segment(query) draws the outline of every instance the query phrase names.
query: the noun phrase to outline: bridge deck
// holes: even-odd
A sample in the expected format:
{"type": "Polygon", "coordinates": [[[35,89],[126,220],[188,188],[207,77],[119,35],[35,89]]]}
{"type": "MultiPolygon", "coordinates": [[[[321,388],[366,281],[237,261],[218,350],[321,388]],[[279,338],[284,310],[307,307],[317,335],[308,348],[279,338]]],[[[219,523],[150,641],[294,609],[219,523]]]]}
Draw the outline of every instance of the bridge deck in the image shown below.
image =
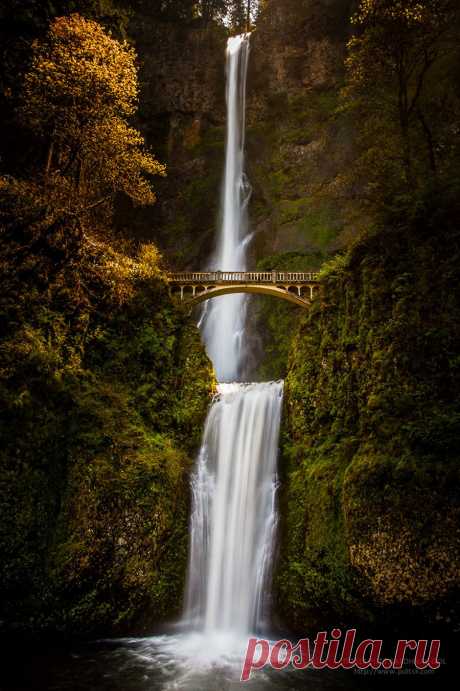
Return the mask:
{"type": "Polygon", "coordinates": [[[319,274],[314,272],[287,272],[273,270],[265,272],[242,271],[234,272],[215,271],[211,272],[187,272],[169,273],[168,278],[172,294],[179,294],[181,301],[193,304],[224,295],[236,293],[256,293],[276,297],[304,307],[308,307],[319,289],[319,274]]]}
{"type": "Polygon", "coordinates": [[[301,284],[309,284],[318,282],[318,273],[312,272],[281,272],[277,271],[261,272],[232,272],[217,271],[213,272],[189,272],[169,273],[168,278],[169,282],[173,284],[225,284],[252,283],[263,284],[267,283],[296,285],[301,284]]]}

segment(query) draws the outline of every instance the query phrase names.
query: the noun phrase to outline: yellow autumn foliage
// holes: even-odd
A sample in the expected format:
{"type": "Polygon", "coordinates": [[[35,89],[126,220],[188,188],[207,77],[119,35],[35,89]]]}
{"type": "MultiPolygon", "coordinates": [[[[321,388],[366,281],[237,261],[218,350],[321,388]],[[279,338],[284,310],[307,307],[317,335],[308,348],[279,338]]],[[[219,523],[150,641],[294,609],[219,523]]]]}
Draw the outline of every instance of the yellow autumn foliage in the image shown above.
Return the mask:
{"type": "Polygon", "coordinates": [[[109,35],[98,23],[74,14],[53,20],[45,39],[33,42],[31,67],[24,80],[22,103],[20,113],[23,124],[39,135],[47,143],[47,156],[43,163],[43,172],[49,186],[53,179],[61,181],[65,177],[70,183],[69,200],[75,212],[83,214],[101,206],[108,208],[116,194],[122,192],[138,204],[150,204],[156,202],[150,179],[154,175],[165,175],[165,167],[146,149],[143,136],[127,122],[137,109],[138,85],[135,51],[125,42],[119,42],[109,35]]]}

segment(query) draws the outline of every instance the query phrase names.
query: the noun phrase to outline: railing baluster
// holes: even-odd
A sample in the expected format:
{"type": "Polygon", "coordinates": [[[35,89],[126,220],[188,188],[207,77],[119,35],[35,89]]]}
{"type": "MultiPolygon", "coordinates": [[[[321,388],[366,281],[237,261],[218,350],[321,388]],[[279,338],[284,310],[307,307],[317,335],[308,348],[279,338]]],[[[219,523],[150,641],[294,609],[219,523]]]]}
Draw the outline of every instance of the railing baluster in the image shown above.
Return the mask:
{"type": "Polygon", "coordinates": [[[269,272],[257,272],[251,271],[247,272],[235,271],[237,272],[219,271],[197,272],[178,272],[168,274],[168,280],[172,283],[176,284],[203,283],[209,284],[232,283],[267,283],[276,284],[276,283],[296,285],[311,283],[318,283],[319,279],[319,272],[301,272],[275,271],[269,272]]]}

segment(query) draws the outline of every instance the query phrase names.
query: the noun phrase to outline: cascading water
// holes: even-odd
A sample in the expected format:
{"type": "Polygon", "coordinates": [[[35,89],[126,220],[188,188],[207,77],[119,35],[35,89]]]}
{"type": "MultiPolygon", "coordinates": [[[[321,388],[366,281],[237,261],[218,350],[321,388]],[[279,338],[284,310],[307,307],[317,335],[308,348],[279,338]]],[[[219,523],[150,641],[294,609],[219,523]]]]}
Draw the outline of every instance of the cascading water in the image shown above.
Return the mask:
{"type": "MultiPolygon", "coordinates": [[[[226,154],[221,206],[221,222],[217,249],[210,268],[214,270],[235,271],[246,269],[246,251],[248,236],[247,208],[251,190],[244,169],[246,80],[250,43],[250,34],[229,38],[227,48],[227,87],[226,92],[227,110],[226,154]]],[[[245,357],[243,334],[245,322],[246,298],[245,294],[225,295],[206,304],[200,324],[209,356],[212,361],[219,381],[226,382],[237,380],[240,376],[245,357]]]]}
{"type": "MultiPolygon", "coordinates": [[[[248,355],[244,348],[245,312],[245,296],[236,294],[207,301],[200,325],[209,355],[213,362],[220,384],[206,421],[201,448],[192,477],[192,505],[189,562],[185,605],[180,634],[156,637],[152,654],[150,641],[135,647],[141,661],[152,659],[162,668],[166,678],[173,669],[172,678],[161,689],[185,689],[192,691],[228,689],[227,669],[231,668],[238,677],[249,634],[262,631],[267,621],[267,607],[276,528],[276,467],[283,389],[283,382],[249,384],[237,383],[248,355]]],[[[229,39],[227,50],[227,141],[222,203],[222,217],[216,254],[211,268],[231,271],[246,269],[246,249],[249,241],[247,211],[250,188],[244,172],[245,96],[250,36],[246,34],[229,39]]]]}
{"type": "Polygon", "coordinates": [[[186,616],[195,628],[206,632],[225,631],[243,635],[263,624],[276,524],[275,500],[276,482],[276,464],[282,396],[282,382],[271,382],[263,384],[224,384],[219,386],[219,394],[208,415],[196,471],[192,482],[193,508],[191,523],[191,545],[186,610],[186,616]]]}
{"type": "MultiPolygon", "coordinates": [[[[189,571],[184,619],[192,629],[214,639],[218,633],[230,634],[240,639],[263,624],[273,550],[276,515],[275,507],[276,465],[283,385],[280,381],[261,384],[221,383],[207,419],[201,448],[192,482],[192,508],[189,571]]],[[[229,38],[227,50],[227,135],[225,170],[222,201],[222,219],[214,269],[229,270],[245,270],[248,233],[247,210],[250,188],[244,172],[245,98],[250,35],[229,38]]],[[[229,382],[239,378],[245,356],[243,338],[245,323],[245,296],[237,294],[218,298],[208,303],[201,324],[204,340],[220,381],[229,382]]]]}
{"type": "MultiPolygon", "coordinates": [[[[228,691],[248,686],[255,691],[303,691],[308,688],[318,691],[356,689],[356,677],[349,686],[326,678],[324,683],[308,669],[305,676],[296,677],[287,670],[274,672],[261,670],[248,684],[239,682],[249,634],[261,632],[266,622],[266,609],[276,525],[276,462],[283,389],[282,381],[259,384],[222,383],[208,414],[201,447],[192,481],[192,506],[189,568],[184,617],[181,625],[162,635],[100,642],[101,648],[95,650],[93,644],[73,655],[69,665],[68,651],[56,667],[52,688],[69,689],[93,689],[122,688],[127,691],[228,691]],[[63,675],[63,659],[69,672],[63,675]]],[[[229,39],[227,54],[227,94],[228,116],[226,163],[222,202],[222,220],[215,269],[240,270],[246,268],[247,226],[247,209],[249,186],[244,173],[244,112],[246,73],[249,49],[249,34],[229,39]]],[[[208,350],[220,381],[239,380],[247,353],[242,349],[245,324],[245,299],[240,294],[210,300],[201,325],[208,350]]],[[[48,657],[40,663],[39,674],[50,669],[48,657]]]]}

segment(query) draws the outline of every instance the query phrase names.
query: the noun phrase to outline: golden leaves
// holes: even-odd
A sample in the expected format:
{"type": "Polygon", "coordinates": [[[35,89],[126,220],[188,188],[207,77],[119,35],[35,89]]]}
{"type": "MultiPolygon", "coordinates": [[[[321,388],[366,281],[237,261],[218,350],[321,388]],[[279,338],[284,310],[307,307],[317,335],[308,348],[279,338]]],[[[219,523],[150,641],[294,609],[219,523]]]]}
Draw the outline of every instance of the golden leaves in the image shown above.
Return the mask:
{"type": "Polygon", "coordinates": [[[445,0],[361,0],[357,11],[352,18],[352,24],[357,25],[364,25],[381,22],[389,22],[402,23],[409,27],[426,22],[433,21],[445,11],[449,3],[445,0]]]}
{"type": "Polygon", "coordinates": [[[460,543],[460,531],[458,527],[458,514],[452,511],[445,516],[437,515],[435,521],[424,538],[426,544],[422,548],[419,541],[408,523],[393,527],[388,520],[382,519],[380,527],[350,546],[350,559],[352,564],[367,577],[376,596],[382,604],[403,603],[420,604],[443,596],[460,583],[460,560],[458,548],[460,543]]]}
{"type": "Polygon", "coordinates": [[[159,279],[164,281],[164,274],[160,267],[161,255],[154,243],[142,244],[137,249],[131,244],[122,242],[117,250],[106,242],[93,236],[85,235],[88,263],[87,268],[93,276],[110,288],[111,297],[117,304],[122,304],[133,297],[137,291],[136,282],[159,279]]]}
{"type": "Polygon", "coordinates": [[[115,110],[120,116],[127,117],[135,112],[138,90],[134,50],[125,43],[120,43],[106,34],[99,24],[76,15],[58,18],[51,24],[47,37],[33,47],[32,67],[25,79],[23,115],[35,115],[34,119],[45,123],[56,116],[65,122],[68,109],[78,110],[78,121],[99,120],[115,110]],[[37,109],[42,111],[37,119],[37,109]]]}
{"type": "Polygon", "coordinates": [[[25,77],[21,111],[22,122],[48,140],[50,146],[46,177],[54,175],[65,177],[69,183],[78,213],[108,204],[117,192],[123,192],[139,205],[155,203],[155,195],[146,176],[165,175],[165,169],[145,147],[143,138],[139,132],[128,125],[127,118],[136,111],[138,88],[135,51],[125,42],[121,43],[108,35],[100,25],[76,14],[66,17],[59,17],[51,23],[47,36],[41,41],[34,42],[31,68],[25,77]]]}

